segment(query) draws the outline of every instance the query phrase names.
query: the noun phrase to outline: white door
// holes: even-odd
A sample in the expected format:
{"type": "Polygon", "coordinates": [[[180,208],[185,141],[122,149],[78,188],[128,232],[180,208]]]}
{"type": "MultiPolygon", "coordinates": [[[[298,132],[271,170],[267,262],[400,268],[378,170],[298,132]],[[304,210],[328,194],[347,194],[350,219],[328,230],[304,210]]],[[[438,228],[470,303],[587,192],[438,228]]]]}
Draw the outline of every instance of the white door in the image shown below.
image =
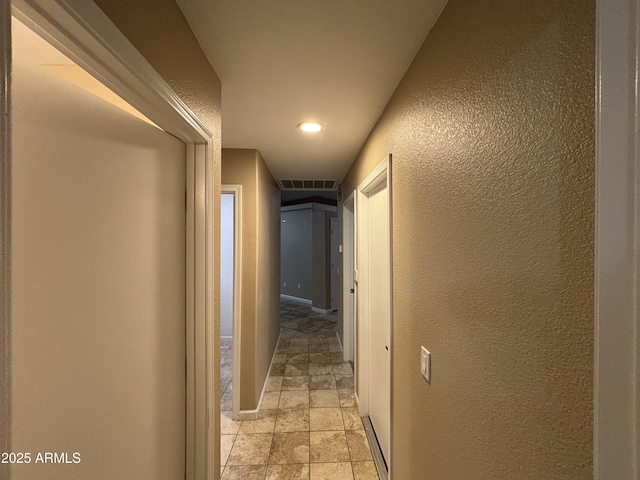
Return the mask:
{"type": "Polygon", "coordinates": [[[369,348],[370,364],[370,418],[385,459],[389,459],[390,445],[390,340],[390,283],[388,201],[388,191],[385,181],[368,194],[369,227],[368,276],[368,292],[370,332],[370,344],[369,348]]]}
{"type": "Polygon", "coordinates": [[[331,309],[335,311],[338,307],[339,291],[339,261],[340,257],[338,247],[339,243],[338,230],[338,222],[337,218],[331,218],[331,309]]]}
{"type": "Polygon", "coordinates": [[[391,467],[391,348],[391,256],[390,185],[390,155],[358,186],[356,225],[355,279],[357,299],[357,317],[356,392],[359,402],[360,415],[369,417],[388,468],[391,467]]]}

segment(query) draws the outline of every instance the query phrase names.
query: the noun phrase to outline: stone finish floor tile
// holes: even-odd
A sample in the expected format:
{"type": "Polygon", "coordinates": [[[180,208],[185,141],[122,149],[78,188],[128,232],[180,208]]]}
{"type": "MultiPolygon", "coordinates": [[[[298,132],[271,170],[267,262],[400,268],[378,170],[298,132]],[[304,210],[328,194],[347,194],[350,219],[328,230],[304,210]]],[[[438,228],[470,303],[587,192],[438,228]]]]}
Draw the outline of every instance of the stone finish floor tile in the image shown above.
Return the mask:
{"type": "Polygon", "coordinates": [[[354,480],[379,480],[378,474],[373,461],[366,461],[362,462],[352,462],[352,467],[354,476],[354,480]]]}
{"type": "Polygon", "coordinates": [[[289,363],[285,365],[284,374],[286,376],[290,376],[309,375],[309,364],[305,364],[301,363],[299,364],[289,363]]]}
{"type": "Polygon", "coordinates": [[[259,414],[259,418],[252,421],[243,421],[239,431],[245,434],[268,433],[272,433],[276,422],[277,410],[272,410],[262,409],[259,414]]]}
{"type": "Polygon", "coordinates": [[[337,390],[340,400],[340,406],[344,408],[345,407],[355,407],[356,403],[354,391],[351,389],[340,389],[337,390]]]}
{"type": "Polygon", "coordinates": [[[282,391],[280,395],[280,399],[279,406],[280,409],[295,408],[309,408],[309,391],[282,391]]]}
{"type": "Polygon", "coordinates": [[[339,396],[337,390],[333,389],[327,390],[310,390],[310,407],[314,408],[337,407],[341,407],[339,396]]]}
{"type": "Polygon", "coordinates": [[[332,354],[326,353],[309,353],[308,356],[308,362],[310,363],[323,364],[327,365],[328,364],[332,364],[331,355],[332,354]]]}
{"type": "Polygon", "coordinates": [[[273,362],[274,366],[276,364],[283,364],[285,363],[287,358],[287,354],[285,353],[278,353],[274,355],[273,362]]]}
{"type": "Polygon", "coordinates": [[[309,390],[309,375],[299,375],[297,376],[293,376],[283,377],[282,388],[283,391],[288,390],[288,391],[295,390],[309,390]]]}
{"type": "Polygon", "coordinates": [[[358,411],[357,407],[348,407],[342,409],[343,418],[345,427],[345,430],[365,429],[358,411]]]}
{"type": "Polygon", "coordinates": [[[226,435],[233,435],[237,434],[240,428],[242,422],[233,420],[232,411],[221,411],[220,417],[221,427],[221,434],[226,435]]]}
{"type": "Polygon", "coordinates": [[[236,435],[221,435],[220,448],[221,465],[226,465],[230,453],[234,444],[235,438],[236,440],[236,435]]]}
{"type": "Polygon", "coordinates": [[[354,387],[354,376],[352,375],[342,375],[336,374],[335,377],[337,389],[353,389],[354,387]]]}
{"type": "Polygon", "coordinates": [[[283,376],[272,376],[268,378],[267,383],[266,390],[267,392],[272,391],[278,391],[282,389],[283,376]]]}
{"type": "Polygon", "coordinates": [[[321,353],[330,352],[330,348],[328,344],[318,343],[316,344],[309,344],[308,349],[308,353],[321,353]]]}
{"type": "Polygon", "coordinates": [[[333,367],[334,374],[341,375],[353,375],[354,373],[351,364],[347,362],[344,363],[334,364],[333,367]]]}
{"type": "Polygon", "coordinates": [[[353,480],[353,476],[351,464],[347,462],[342,462],[338,463],[316,463],[310,465],[310,480],[353,480]]]}
{"type": "Polygon", "coordinates": [[[310,432],[310,463],[327,462],[349,462],[350,460],[345,432],[343,431],[322,431],[318,432],[310,432]]]}
{"type": "Polygon", "coordinates": [[[323,364],[309,363],[309,375],[329,375],[333,374],[333,369],[331,364],[323,364]]]}
{"type": "Polygon", "coordinates": [[[268,465],[267,471],[266,480],[309,480],[309,464],[284,464],[280,465],[268,465]]]}
{"type": "Polygon", "coordinates": [[[345,432],[347,439],[351,461],[364,461],[373,460],[368,441],[364,430],[351,430],[345,432]]]}
{"type": "Polygon", "coordinates": [[[221,341],[221,413],[221,480],[322,480],[379,480],[356,404],[353,389],[353,371],[350,363],[345,363],[340,344],[335,332],[336,316],[312,312],[309,305],[282,299],[281,304],[281,334],[262,402],[259,418],[254,421],[233,421],[231,412],[232,386],[232,352],[231,341],[221,341]]]}
{"type": "Polygon", "coordinates": [[[336,381],[334,375],[310,375],[309,388],[311,390],[325,390],[336,389],[336,381]]]}
{"type": "Polygon", "coordinates": [[[277,409],[279,404],[280,396],[280,391],[275,391],[273,392],[265,392],[262,403],[261,408],[266,409],[277,409]]]}
{"type": "Polygon", "coordinates": [[[287,363],[309,363],[309,354],[303,353],[289,353],[287,357],[287,363]]]}
{"type": "Polygon", "coordinates": [[[291,344],[288,349],[288,353],[302,353],[306,354],[309,353],[309,348],[307,344],[303,345],[291,344]]]}
{"type": "Polygon", "coordinates": [[[308,408],[302,408],[300,409],[282,409],[278,411],[274,432],[278,433],[287,432],[291,432],[310,431],[310,414],[308,408]]]}
{"type": "Polygon", "coordinates": [[[230,466],[226,468],[222,477],[221,480],[264,480],[266,475],[267,467],[266,465],[250,465],[248,466],[230,466]]]}
{"type": "Polygon", "coordinates": [[[294,432],[292,433],[274,433],[271,448],[271,453],[269,459],[269,464],[286,464],[309,463],[309,432],[294,432]]]}
{"type": "Polygon", "coordinates": [[[341,408],[310,408],[310,431],[316,431],[345,430],[341,408]]]}
{"type": "Polygon", "coordinates": [[[240,465],[266,465],[268,461],[272,439],[272,434],[245,434],[241,433],[237,436],[227,462],[227,466],[240,465]]]}
{"type": "Polygon", "coordinates": [[[285,374],[285,369],[286,365],[285,363],[281,363],[279,364],[273,364],[272,366],[269,374],[271,377],[276,376],[284,376],[285,374]]]}

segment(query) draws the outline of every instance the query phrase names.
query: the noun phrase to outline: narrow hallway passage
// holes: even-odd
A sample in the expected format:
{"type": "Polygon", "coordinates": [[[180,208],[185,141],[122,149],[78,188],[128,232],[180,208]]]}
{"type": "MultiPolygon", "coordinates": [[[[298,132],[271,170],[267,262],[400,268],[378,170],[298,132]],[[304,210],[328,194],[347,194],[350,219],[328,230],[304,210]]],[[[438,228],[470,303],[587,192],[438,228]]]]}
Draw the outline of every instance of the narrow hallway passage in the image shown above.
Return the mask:
{"type": "Polygon", "coordinates": [[[252,421],[233,421],[231,413],[231,362],[232,346],[222,344],[221,409],[221,450],[222,480],[274,480],[278,479],[293,480],[378,480],[367,438],[355,404],[353,385],[353,369],[349,363],[343,363],[342,349],[336,335],[336,315],[323,315],[312,312],[309,305],[288,300],[281,300],[281,336],[272,367],[259,419],[252,421]]]}

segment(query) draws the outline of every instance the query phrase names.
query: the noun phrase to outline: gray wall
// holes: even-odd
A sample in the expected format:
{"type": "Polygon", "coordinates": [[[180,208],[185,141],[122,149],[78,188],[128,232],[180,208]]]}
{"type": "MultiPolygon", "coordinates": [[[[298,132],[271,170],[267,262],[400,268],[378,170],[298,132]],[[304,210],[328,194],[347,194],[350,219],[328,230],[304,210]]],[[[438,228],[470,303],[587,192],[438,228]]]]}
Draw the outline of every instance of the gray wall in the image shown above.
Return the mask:
{"type": "Polygon", "coordinates": [[[284,207],[281,216],[281,274],[280,293],[313,301],[312,306],[321,309],[331,309],[331,291],[330,250],[331,246],[330,219],[337,216],[336,212],[330,210],[336,207],[329,207],[319,204],[312,203],[289,207],[284,207]]]}
{"type": "Polygon", "coordinates": [[[312,259],[313,213],[310,207],[305,209],[281,212],[281,270],[280,293],[305,299],[312,300],[313,292],[312,259]]]}

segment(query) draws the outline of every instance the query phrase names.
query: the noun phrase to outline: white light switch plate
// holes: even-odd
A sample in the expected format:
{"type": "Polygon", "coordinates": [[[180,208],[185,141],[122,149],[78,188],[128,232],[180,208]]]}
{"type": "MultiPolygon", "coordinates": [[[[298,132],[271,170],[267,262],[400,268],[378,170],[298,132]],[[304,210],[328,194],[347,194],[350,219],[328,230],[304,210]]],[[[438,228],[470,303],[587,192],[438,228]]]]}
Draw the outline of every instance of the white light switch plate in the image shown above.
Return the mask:
{"type": "Polygon", "coordinates": [[[429,382],[431,381],[431,356],[430,352],[423,347],[421,347],[421,372],[424,378],[429,382]]]}

